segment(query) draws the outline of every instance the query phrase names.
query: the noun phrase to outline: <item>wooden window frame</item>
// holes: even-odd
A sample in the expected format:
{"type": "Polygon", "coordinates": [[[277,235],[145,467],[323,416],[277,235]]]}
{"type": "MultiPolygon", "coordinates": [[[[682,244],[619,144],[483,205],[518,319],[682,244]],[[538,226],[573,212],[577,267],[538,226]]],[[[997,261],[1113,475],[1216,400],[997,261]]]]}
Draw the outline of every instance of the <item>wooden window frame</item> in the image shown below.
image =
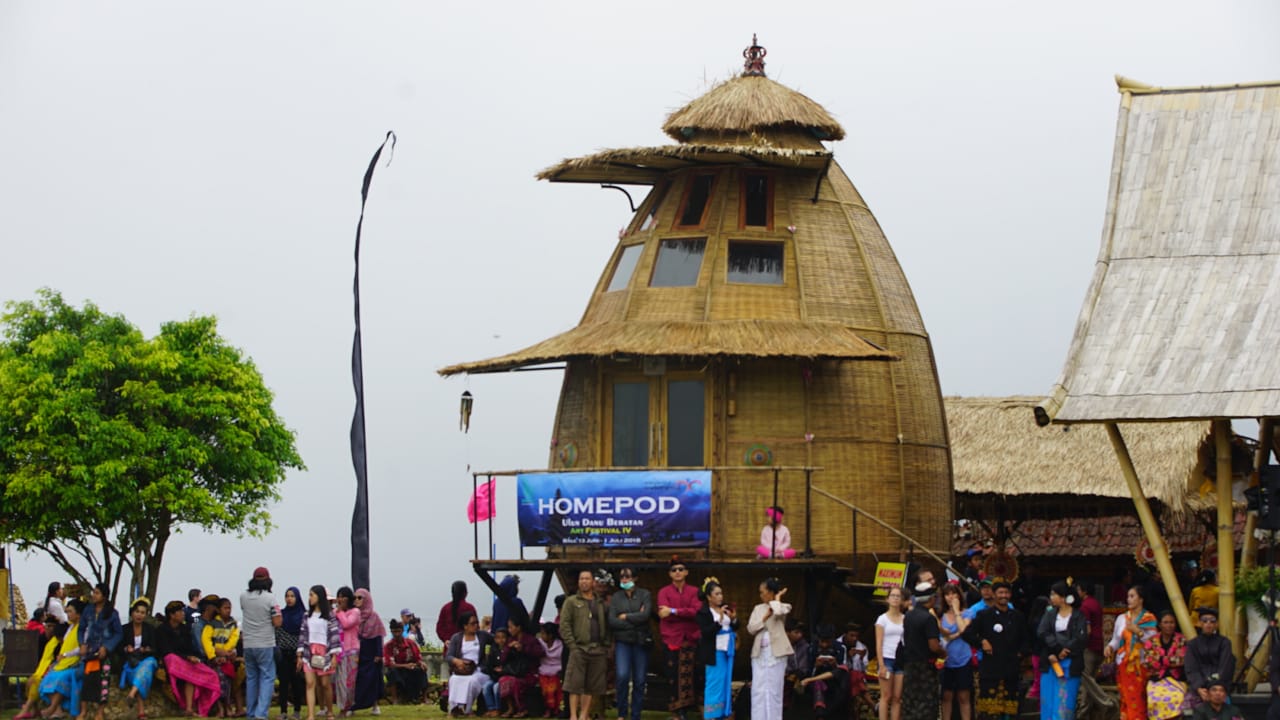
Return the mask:
{"type": "Polygon", "coordinates": [[[673,220],[672,230],[700,230],[705,226],[719,181],[719,171],[693,171],[689,174],[683,189],[681,201],[673,220]],[[707,201],[703,208],[699,221],[696,225],[684,225],[680,224],[689,201],[691,193],[697,179],[704,176],[711,176],[711,184],[708,190],[707,201]]]}
{"type": "Polygon", "coordinates": [[[628,234],[653,230],[657,228],[657,213],[661,204],[665,199],[670,190],[671,184],[670,180],[664,179],[655,184],[647,201],[642,207],[628,234]],[[652,213],[653,224],[646,228],[645,224],[652,213]]]}
{"type": "Polygon", "coordinates": [[[775,174],[771,172],[762,170],[745,170],[740,173],[739,186],[739,212],[738,223],[739,229],[762,228],[768,231],[772,231],[774,226],[775,174]],[[747,181],[749,176],[763,176],[766,181],[766,225],[746,225],[747,196],[747,181]]]}
{"type": "Polygon", "coordinates": [[[697,287],[701,285],[702,275],[707,269],[708,248],[711,244],[709,236],[704,234],[685,237],[661,237],[657,240],[649,275],[646,285],[647,288],[676,288],[697,287]],[[668,242],[682,242],[685,241],[702,241],[702,252],[697,276],[691,285],[654,285],[653,280],[658,268],[664,244],[668,242]]]}

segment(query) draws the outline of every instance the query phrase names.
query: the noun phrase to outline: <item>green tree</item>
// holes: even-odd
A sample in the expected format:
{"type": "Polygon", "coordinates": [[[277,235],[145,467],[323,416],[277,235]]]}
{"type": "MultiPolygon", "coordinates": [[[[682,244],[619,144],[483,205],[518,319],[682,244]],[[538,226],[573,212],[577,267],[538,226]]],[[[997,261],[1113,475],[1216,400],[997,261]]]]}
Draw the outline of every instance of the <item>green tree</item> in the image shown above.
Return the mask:
{"type": "Polygon", "coordinates": [[[114,594],[124,578],[154,598],[167,542],[184,527],[258,537],[271,529],[268,505],[277,499],[287,468],[303,469],[291,432],[274,412],[271,394],[253,363],[218,335],[214,317],[196,317],[167,324],[150,340],[121,315],[108,315],[89,302],[79,309],[68,305],[57,292],[45,289],[35,301],[8,302],[0,322],[0,494],[0,541],[13,543],[21,550],[45,551],[78,582],[108,581],[114,594]]]}

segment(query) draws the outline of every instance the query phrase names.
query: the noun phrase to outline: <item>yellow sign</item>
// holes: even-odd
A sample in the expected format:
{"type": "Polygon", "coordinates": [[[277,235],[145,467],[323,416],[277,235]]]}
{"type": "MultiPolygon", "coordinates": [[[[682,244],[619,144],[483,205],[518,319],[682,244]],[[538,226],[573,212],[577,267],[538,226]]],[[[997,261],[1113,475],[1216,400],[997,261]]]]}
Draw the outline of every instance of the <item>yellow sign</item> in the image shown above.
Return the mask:
{"type": "Polygon", "coordinates": [[[873,594],[875,596],[883,597],[888,595],[888,590],[893,587],[903,588],[907,569],[906,563],[888,562],[878,562],[873,582],[877,587],[873,594]]]}

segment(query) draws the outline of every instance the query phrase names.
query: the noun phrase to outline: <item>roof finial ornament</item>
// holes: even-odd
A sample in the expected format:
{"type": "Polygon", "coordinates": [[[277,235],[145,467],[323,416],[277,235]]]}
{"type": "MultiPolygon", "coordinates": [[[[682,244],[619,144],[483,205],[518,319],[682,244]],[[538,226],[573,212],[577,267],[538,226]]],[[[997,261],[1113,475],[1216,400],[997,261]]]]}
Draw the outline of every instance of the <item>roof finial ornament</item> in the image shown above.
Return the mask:
{"type": "Polygon", "coordinates": [[[766,49],[758,44],[757,37],[753,32],[752,45],[743,51],[743,55],[745,59],[743,76],[765,76],[764,65],[764,58],[767,53],[766,49]]]}

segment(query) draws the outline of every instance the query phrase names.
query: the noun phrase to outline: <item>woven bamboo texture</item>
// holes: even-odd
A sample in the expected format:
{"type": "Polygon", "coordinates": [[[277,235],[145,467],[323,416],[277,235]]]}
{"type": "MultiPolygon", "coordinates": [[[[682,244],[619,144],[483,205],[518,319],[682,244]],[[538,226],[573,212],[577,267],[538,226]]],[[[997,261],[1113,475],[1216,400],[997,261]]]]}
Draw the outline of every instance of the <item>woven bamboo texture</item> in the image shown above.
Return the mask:
{"type": "MultiPolygon", "coordinates": [[[[639,357],[665,359],[668,370],[700,373],[707,386],[707,466],[746,466],[750,448],[767,447],[771,464],[821,466],[812,484],[860,506],[939,553],[949,548],[952,520],[952,479],[945,418],[932,349],[908,282],[881,228],[852,183],[815,138],[843,136],[838,124],[812,100],[763,78],[740,78],[724,84],[672,114],[664,130],[686,144],[659,153],[650,147],[602,153],[564,162],[542,173],[551,180],[641,182],[655,185],[603,271],[579,326],[531,347],[496,358],[444,367],[441,374],[500,371],[539,362],[566,360],[568,371],[553,436],[558,447],[577,447],[576,467],[609,467],[608,390],[613,377],[636,377],[639,357]],[[783,250],[779,284],[729,282],[728,254],[735,241],[773,242],[783,250]],[[693,239],[705,242],[696,278],[685,287],[650,287],[664,242],[693,239]],[[770,179],[771,215],[765,225],[743,226],[746,175],[763,173],[770,179]],[[680,226],[687,192],[699,175],[715,175],[701,222],[680,226]],[[625,249],[641,248],[632,274],[613,283],[613,272],[625,249]],[[656,165],[632,165],[639,158],[653,159],[656,165]]],[[[810,545],[818,556],[847,563],[852,554],[893,553],[911,550],[899,537],[862,518],[855,523],[848,508],[814,495],[806,533],[804,475],[787,473],[777,493],[798,550],[810,545]]],[[[718,471],[713,491],[712,554],[725,557],[752,556],[765,521],[763,510],[774,501],[772,475],[744,470],[718,471]]],[[[550,466],[564,467],[562,454],[553,447],[550,466]]]]}
{"type": "Polygon", "coordinates": [[[1061,377],[1037,413],[1037,420],[1073,422],[1280,416],[1280,287],[1280,83],[1212,88],[1164,90],[1121,83],[1122,96],[1101,249],[1093,280],[1086,295],[1061,377]]]}

